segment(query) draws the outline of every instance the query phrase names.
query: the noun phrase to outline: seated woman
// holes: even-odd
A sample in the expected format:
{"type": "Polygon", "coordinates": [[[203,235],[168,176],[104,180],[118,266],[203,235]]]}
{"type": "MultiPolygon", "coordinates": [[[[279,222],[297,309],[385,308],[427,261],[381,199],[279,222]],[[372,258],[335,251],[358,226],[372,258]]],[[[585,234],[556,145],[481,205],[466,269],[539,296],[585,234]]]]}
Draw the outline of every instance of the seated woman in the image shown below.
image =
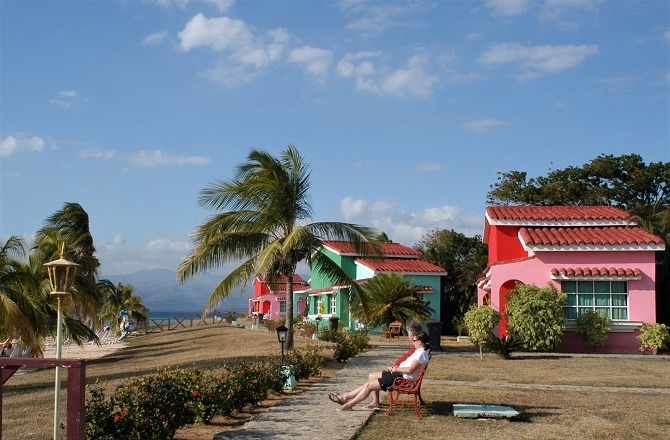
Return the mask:
{"type": "MultiPolygon", "coordinates": [[[[329,393],[329,399],[341,405],[337,410],[342,411],[352,410],[353,406],[366,399],[373,391],[386,391],[393,383],[396,378],[401,377],[413,380],[417,379],[421,366],[429,361],[429,336],[424,332],[421,331],[415,334],[412,341],[416,349],[411,355],[397,366],[390,366],[383,372],[371,374],[367,382],[353,390],[345,394],[329,393]]],[[[373,404],[364,406],[363,409],[372,410],[378,409],[378,402],[373,404]]]]}

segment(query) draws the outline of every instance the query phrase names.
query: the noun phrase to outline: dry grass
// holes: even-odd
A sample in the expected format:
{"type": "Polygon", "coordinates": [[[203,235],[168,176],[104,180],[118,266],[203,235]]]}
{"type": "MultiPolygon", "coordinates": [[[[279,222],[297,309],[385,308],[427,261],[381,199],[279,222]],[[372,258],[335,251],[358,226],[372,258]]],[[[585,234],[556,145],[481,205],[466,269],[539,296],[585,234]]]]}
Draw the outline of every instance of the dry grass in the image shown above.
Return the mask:
{"type": "MultiPolygon", "coordinates": [[[[203,326],[131,338],[127,347],[102,358],[87,362],[86,371],[87,385],[99,380],[106,381],[111,389],[126,378],[156,373],[157,368],[164,366],[183,367],[193,367],[204,370],[218,367],[227,360],[253,360],[260,356],[281,354],[276,333],[235,328],[222,324],[203,326]]],[[[14,375],[3,387],[2,438],[7,440],[46,439],[52,438],[54,369],[14,375]]],[[[333,361],[326,365],[325,376],[340,367],[333,361]]],[[[65,421],[66,396],[63,392],[60,420],[65,421]]],[[[301,337],[295,337],[296,348],[304,347],[309,340],[301,337]]],[[[219,420],[222,426],[235,425],[235,421],[219,420]]],[[[67,378],[67,372],[62,372],[62,377],[67,378]]],[[[271,400],[264,405],[272,405],[271,400]]],[[[238,419],[247,416],[241,414],[238,419]]],[[[67,386],[64,380],[63,389],[67,386]]]]}
{"type": "Polygon", "coordinates": [[[670,359],[650,356],[606,357],[530,356],[519,354],[509,362],[489,354],[482,361],[478,356],[446,353],[434,355],[421,392],[428,405],[423,411],[425,417],[419,420],[410,409],[401,409],[390,416],[376,414],[360,434],[359,440],[386,439],[406,439],[408,431],[419,438],[498,439],[563,439],[567,438],[590,439],[654,439],[667,438],[670,427],[668,412],[670,404],[670,393],[638,392],[634,388],[662,388],[670,392],[670,359]],[[451,413],[453,403],[465,403],[507,405],[521,411],[522,415],[515,421],[486,421],[455,418],[451,413]],[[541,384],[586,386],[584,390],[542,389],[541,384]],[[539,385],[526,389],[513,384],[539,385]],[[607,389],[602,387],[620,387],[624,390],[607,389]]]}
{"type": "MultiPolygon", "coordinates": [[[[536,356],[519,354],[507,362],[489,354],[481,361],[470,343],[457,343],[453,338],[442,338],[447,352],[434,355],[421,393],[429,404],[423,411],[425,419],[418,419],[410,408],[400,408],[389,417],[377,413],[361,431],[359,439],[406,439],[408,435],[419,438],[500,439],[504,438],[527,439],[643,439],[666,438],[670,428],[670,394],[636,392],[632,387],[670,389],[670,358],[657,356],[599,357],[536,356]],[[460,419],[451,415],[453,403],[479,403],[509,405],[522,411],[522,415],[513,422],[495,422],[460,419]],[[539,385],[544,384],[598,387],[575,390],[521,388],[514,384],[539,385]],[[630,389],[613,391],[602,387],[621,387],[630,389]]],[[[217,366],[227,359],[253,359],[257,356],[279,353],[276,334],[264,331],[256,332],[219,325],[209,326],[133,338],[126,349],[87,363],[87,383],[93,383],[97,379],[107,380],[113,386],[126,377],[154,373],[158,367],[168,365],[206,369],[217,366]]],[[[3,439],[48,439],[51,435],[53,395],[53,369],[11,377],[4,388],[3,407],[3,439]]],[[[177,438],[181,440],[211,439],[214,433],[237,428],[256,413],[280,401],[283,396],[273,396],[261,407],[229,419],[217,418],[212,426],[195,425],[179,431],[177,438]]],[[[329,363],[326,376],[338,368],[337,364],[329,363]]],[[[298,348],[308,342],[299,336],[296,340],[298,348]]],[[[406,338],[391,342],[406,346],[406,338]]],[[[372,337],[372,344],[380,342],[378,338],[372,337]]]]}

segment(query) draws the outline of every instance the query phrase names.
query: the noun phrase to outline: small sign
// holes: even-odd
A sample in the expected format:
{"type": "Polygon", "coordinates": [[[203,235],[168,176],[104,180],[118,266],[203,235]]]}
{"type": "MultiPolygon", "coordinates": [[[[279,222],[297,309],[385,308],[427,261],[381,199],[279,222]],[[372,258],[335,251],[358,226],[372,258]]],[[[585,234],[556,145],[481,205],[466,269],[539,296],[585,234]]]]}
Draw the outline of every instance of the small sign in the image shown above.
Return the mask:
{"type": "Polygon", "coordinates": [[[503,419],[509,419],[518,416],[520,413],[511,407],[507,406],[495,405],[467,404],[453,404],[453,413],[455,417],[470,418],[480,418],[503,419]]]}

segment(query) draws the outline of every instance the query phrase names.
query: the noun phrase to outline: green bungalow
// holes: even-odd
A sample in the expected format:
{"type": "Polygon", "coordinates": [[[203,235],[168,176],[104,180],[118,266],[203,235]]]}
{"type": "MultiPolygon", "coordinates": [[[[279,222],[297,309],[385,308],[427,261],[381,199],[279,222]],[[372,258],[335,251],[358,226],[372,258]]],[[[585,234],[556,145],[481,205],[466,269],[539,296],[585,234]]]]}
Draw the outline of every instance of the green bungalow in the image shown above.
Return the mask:
{"type": "MultiPolygon", "coordinates": [[[[397,273],[403,275],[407,281],[422,287],[423,298],[435,312],[431,321],[440,321],[441,297],[440,292],[441,278],[447,274],[445,270],[422,259],[422,252],[398,243],[388,242],[383,244],[381,249],[383,258],[365,258],[356,253],[353,243],[342,241],[324,241],[324,247],[320,250],[334,261],[353,279],[360,284],[379,274],[397,273]]],[[[307,310],[307,318],[321,326],[327,325],[329,319],[336,317],[345,328],[354,329],[355,325],[350,315],[349,304],[349,287],[345,285],[330,284],[318,271],[313,271],[309,290],[295,294],[294,299],[299,309],[307,310]]]]}

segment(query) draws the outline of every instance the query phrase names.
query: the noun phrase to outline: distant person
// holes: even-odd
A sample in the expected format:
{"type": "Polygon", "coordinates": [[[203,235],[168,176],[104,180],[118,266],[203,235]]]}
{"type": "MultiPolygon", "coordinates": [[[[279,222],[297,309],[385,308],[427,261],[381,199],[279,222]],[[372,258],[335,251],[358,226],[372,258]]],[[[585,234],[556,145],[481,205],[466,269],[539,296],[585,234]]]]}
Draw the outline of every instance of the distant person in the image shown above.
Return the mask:
{"type": "MultiPolygon", "coordinates": [[[[346,411],[350,410],[357,404],[363,401],[372,393],[382,391],[386,391],[393,383],[396,378],[403,377],[407,379],[413,380],[417,379],[422,365],[426,364],[429,360],[429,337],[425,332],[420,331],[412,336],[412,342],[415,349],[410,356],[405,359],[398,365],[390,365],[386,370],[379,373],[371,374],[365,383],[353,390],[344,394],[329,392],[329,399],[341,405],[337,410],[340,411],[346,411]]],[[[370,410],[374,410],[379,408],[379,401],[377,396],[377,401],[364,406],[363,409],[370,410]],[[376,402],[376,406],[371,406],[376,402]]]]}

